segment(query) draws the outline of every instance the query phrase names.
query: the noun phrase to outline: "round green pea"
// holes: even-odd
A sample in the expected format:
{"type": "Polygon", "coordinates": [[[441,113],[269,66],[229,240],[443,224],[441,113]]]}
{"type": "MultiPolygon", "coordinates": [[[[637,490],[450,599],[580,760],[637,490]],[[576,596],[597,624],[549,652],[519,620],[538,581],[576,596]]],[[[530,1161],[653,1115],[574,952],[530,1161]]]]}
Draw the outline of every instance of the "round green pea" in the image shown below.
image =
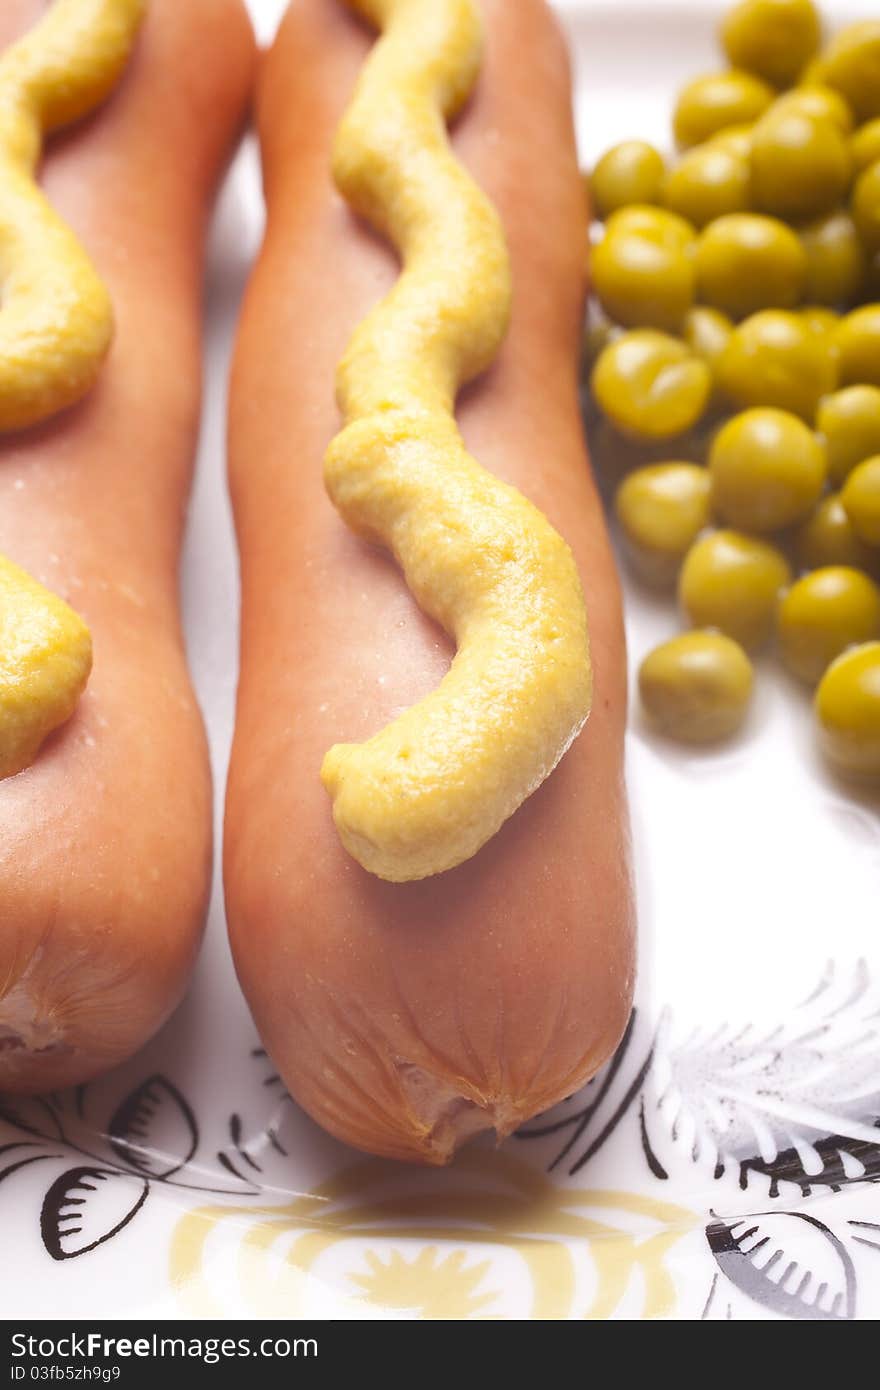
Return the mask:
{"type": "Polygon", "coordinates": [[[628,140],[613,146],[598,161],[589,180],[590,188],[596,214],[603,219],[622,207],[634,204],[652,204],[660,201],[665,174],[664,160],[658,151],[649,143],[639,140],[628,140]]]}
{"type": "Polygon", "coordinates": [[[721,26],[721,39],[724,50],[732,66],[753,72],[774,86],[785,87],[793,83],[818,49],[821,36],[821,25],[817,9],[811,0],[742,0],[728,11],[721,26]]]}
{"type": "Polygon", "coordinates": [[[860,238],[870,254],[880,251],[880,157],[876,162],[865,169],[859,176],[854,187],[851,202],[852,218],[860,238]]]}
{"type": "Polygon", "coordinates": [[[663,196],[666,206],[687,219],[695,226],[701,228],[721,216],[750,209],[751,173],[748,159],[711,142],[702,144],[686,152],[667,176],[663,196]]]}
{"type": "Polygon", "coordinates": [[[646,582],[658,588],[674,583],[684,555],[710,520],[710,480],[705,468],[686,462],[666,462],[639,468],[623,480],[615,495],[615,512],[634,567],[646,582]]]}
{"type": "Polygon", "coordinates": [[[854,385],[829,394],[820,401],[816,417],[816,428],[824,441],[831,482],[839,487],[857,465],[873,455],[880,454],[880,388],[869,385],[854,385]]]}
{"type": "Polygon", "coordinates": [[[857,536],[868,545],[880,546],[880,455],[876,455],[857,465],[848,476],[841,492],[841,500],[857,536]]]}
{"type": "Polygon", "coordinates": [[[796,112],[833,124],[846,136],[850,135],[855,124],[852,110],[841,94],[828,86],[805,83],[781,95],[766,114],[770,115],[796,112]]]}
{"type": "Polygon", "coordinates": [[[757,125],[753,134],[751,154],[752,192],[755,204],[761,211],[784,218],[803,220],[827,214],[839,204],[847,192],[852,174],[852,161],[847,138],[835,124],[798,110],[771,111],[757,125]]]}
{"type": "Polygon", "coordinates": [[[680,326],[694,299],[695,277],[692,259],[681,249],[673,249],[640,235],[610,230],[594,250],[592,264],[593,289],[603,310],[614,321],[627,327],[649,327],[673,331],[680,326]]]}
{"type": "Polygon", "coordinates": [[[679,578],[679,598],[683,609],[692,625],[699,628],[715,628],[751,649],[761,645],[772,631],[779,595],[791,580],[790,569],[783,553],[768,542],[730,530],[718,530],[698,539],[685,558],[679,578]]]}
{"type": "Polygon", "coordinates": [[[856,384],[869,384],[880,386],[880,303],[872,303],[852,311],[841,320],[836,336],[836,343],[839,350],[839,373],[841,385],[856,384]]]}
{"type": "Polygon", "coordinates": [[[793,584],[780,602],[777,617],[777,633],[783,661],[792,673],[810,684],[819,681],[831,662],[850,647],[880,638],[880,587],[859,569],[842,566],[829,566],[811,572],[793,584]]]}
{"type": "Polygon", "coordinates": [[[713,510],[725,521],[736,528],[763,533],[782,529],[805,519],[813,510],[822,494],[826,475],[826,462],[823,449],[812,431],[797,417],[784,411],[766,408],[749,410],[732,418],[720,429],[711,446],[709,458],[713,510]]]}
{"type": "Polygon", "coordinates": [[[809,570],[840,565],[867,570],[876,568],[878,557],[855,533],[837,492],[823,497],[812,514],[797,531],[794,541],[800,567],[809,570]]]}
{"type": "Polygon", "coordinates": [[[871,165],[880,160],[880,118],[876,118],[859,127],[852,137],[850,147],[855,173],[860,173],[871,165]]]}
{"type": "Polygon", "coordinates": [[[714,135],[705,143],[715,148],[721,148],[736,156],[746,159],[750,158],[752,134],[754,127],[752,123],[726,127],[714,135]]]}
{"type": "Polygon", "coordinates": [[[795,232],[779,220],[751,213],[740,213],[718,218],[703,231],[696,245],[695,262],[698,299],[735,318],[742,318],[768,307],[793,308],[802,299],[806,285],[808,268],[807,254],[795,232]]]}
{"type": "Polygon", "coordinates": [[[705,631],[681,634],[650,652],[640,666],[638,680],[641,703],[648,720],[660,733],[679,741],[702,744],[718,741],[732,735],[742,724],[752,695],[753,673],[751,663],[740,645],[721,633],[705,631]]]}
{"type": "Polygon", "coordinates": [[[860,122],[866,122],[880,115],[880,20],[867,20],[852,24],[837,33],[809,71],[810,81],[817,81],[838,91],[845,97],[860,122]]]}
{"type": "Polygon", "coordinates": [[[713,388],[709,408],[724,406],[723,396],[717,387],[716,375],[717,364],[735,327],[731,320],[719,310],[703,305],[696,305],[685,318],[682,330],[682,336],[692,352],[706,363],[712,375],[713,388]]]}
{"type": "Polygon", "coordinates": [[[673,127],[676,140],[680,147],[685,148],[701,143],[720,131],[730,126],[752,123],[772,104],[776,94],[771,86],[750,72],[735,70],[729,70],[699,77],[686,85],[679,94],[673,117],[673,127]]]}
{"type": "Polygon", "coordinates": [[[685,251],[694,246],[697,236],[696,229],[687,220],[664,208],[642,205],[633,205],[618,210],[609,217],[606,226],[606,237],[613,235],[634,235],[650,240],[656,245],[672,251],[685,251]]]}
{"type": "Polygon", "coordinates": [[[842,305],[853,303],[864,281],[866,266],[865,251],[853,218],[844,210],[839,209],[800,228],[800,238],[807,257],[807,272],[804,297],[810,305],[842,305]]]}
{"type": "Polygon", "coordinates": [[[836,388],[838,371],[830,337],[817,335],[799,315],[781,311],[767,310],[751,316],[735,329],[717,364],[717,381],[724,394],[738,407],[771,406],[813,421],[820,398],[836,388]]]}
{"type": "Polygon", "coordinates": [[[648,441],[672,438],[689,430],[700,420],[706,408],[712,384],[709,368],[680,340],[654,330],[644,329],[625,333],[601,352],[592,375],[592,391],[600,407],[619,431],[634,438],[648,441]]]}
{"type": "Polygon", "coordinates": [[[814,705],[824,753],[839,772],[858,779],[880,778],[880,642],[873,641],[858,646],[838,657],[827,670],[816,691],[814,705]]]}
{"type": "Polygon", "coordinates": [[[720,311],[704,305],[696,305],[685,318],[683,326],[683,338],[694,353],[705,360],[712,368],[718,361],[734,330],[734,325],[730,318],[720,311]]]}

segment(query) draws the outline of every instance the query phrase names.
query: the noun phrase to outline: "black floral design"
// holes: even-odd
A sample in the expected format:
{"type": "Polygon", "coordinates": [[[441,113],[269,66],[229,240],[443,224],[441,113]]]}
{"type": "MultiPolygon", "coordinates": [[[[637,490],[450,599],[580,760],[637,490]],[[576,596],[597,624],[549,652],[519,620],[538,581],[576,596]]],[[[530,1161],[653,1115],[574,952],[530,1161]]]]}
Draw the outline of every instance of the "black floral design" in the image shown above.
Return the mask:
{"type": "MultiPolygon", "coordinates": [[[[547,1171],[572,1177],[581,1173],[627,1123],[627,1142],[639,1145],[650,1181],[690,1194],[706,1192],[705,1248],[714,1265],[702,1312],[703,1318],[746,1316],[750,1304],[785,1318],[841,1321],[858,1316],[859,1261],[880,1258],[880,1224],[844,1206],[832,1225],[803,1202],[832,1193],[857,1194],[880,1181],[880,996],[863,961],[849,974],[829,966],[813,993],[778,1027],[716,1025],[677,1040],[668,1013],[653,1028],[635,1011],[615,1057],[591,1083],[556,1112],[521,1129],[516,1140],[548,1145],[547,1171]]],[[[0,1100],[0,1117],[16,1136],[0,1146],[0,1185],[34,1164],[54,1164],[38,1222],[44,1247],[54,1261],[68,1261],[98,1248],[122,1233],[143,1210],[156,1184],[248,1202],[271,1188],[265,1161],[289,1157],[277,1123],[290,1099],[261,1047],[251,1051],[263,1087],[276,1103],[272,1121],[251,1133],[237,1109],[226,1117],[227,1141],[208,1158],[193,1108],[178,1086],[159,1072],[146,1077],[112,1108],[103,1130],[87,1112],[99,1103],[90,1087],[42,1098],[0,1100]]]]}
{"type": "Polygon", "coordinates": [[[627,1115],[635,1115],[645,1165],[656,1181],[692,1188],[696,1178],[718,1189],[718,1203],[739,1206],[744,1193],[780,1205],[748,1216],[707,1213],[706,1238],[717,1267],[706,1309],[719,1306],[717,1273],[752,1301],[786,1317],[840,1320],[856,1316],[857,1282],[851,1244],[871,1247],[880,1254],[880,1227],[868,1222],[844,1222],[837,1233],[813,1215],[784,1208],[816,1195],[880,1182],[880,996],[864,960],[849,975],[829,964],[816,988],[783,1025],[763,1030],[751,1025],[696,1029],[682,1042],[674,1041],[668,1012],[646,1039],[635,1011],[617,1055],[577,1098],[549,1117],[518,1132],[519,1140],[562,1140],[546,1167],[576,1175],[605,1146],[627,1115]]]}
{"type": "MultiPolygon", "coordinates": [[[[40,1213],[40,1232],[46,1252],[56,1261],[68,1260],[90,1252],[122,1232],[143,1208],[155,1184],[241,1199],[259,1195],[262,1166],[251,1150],[265,1142],[282,1156],[286,1153],[272,1125],[245,1142],[241,1117],[234,1112],[228,1119],[229,1145],[215,1154],[220,1169],[215,1180],[198,1162],[201,1139],[194,1110],[179,1089],[165,1076],[157,1073],[144,1078],[115,1108],[103,1132],[106,1152],[83,1146],[78,1137],[79,1122],[84,1121],[91,1091],[86,1084],[67,1094],[35,1098],[0,1098],[0,1121],[26,1137],[0,1145],[0,1184],[32,1164],[79,1159],[61,1172],[46,1190],[40,1213]]],[[[251,1058],[261,1063],[266,1059],[265,1050],[254,1047],[251,1058]]],[[[266,1082],[274,1087],[279,1078],[270,1074],[266,1082]]]]}

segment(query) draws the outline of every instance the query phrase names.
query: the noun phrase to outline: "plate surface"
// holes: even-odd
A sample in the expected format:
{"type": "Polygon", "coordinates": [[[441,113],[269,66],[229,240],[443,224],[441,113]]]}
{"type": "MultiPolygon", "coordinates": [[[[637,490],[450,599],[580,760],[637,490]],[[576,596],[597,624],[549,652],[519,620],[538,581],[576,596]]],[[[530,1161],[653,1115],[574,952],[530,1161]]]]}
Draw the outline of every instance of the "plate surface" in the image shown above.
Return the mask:
{"type": "MultiPolygon", "coordinates": [[[[11,1317],[315,1316],[357,1318],[875,1318],[880,1312],[880,1163],[880,963],[877,945],[880,831],[876,808],[844,795],[813,757],[807,701],[767,670],[751,725],[724,755],[686,756],[652,739],[633,716],[628,750],[641,922],[641,966],[636,1010],[625,1043],[608,1069],[581,1093],[496,1150],[477,1143],[449,1173],[415,1173],[358,1156],[324,1135],[290,1103],[263,1052],[233,976],[216,885],[205,946],[188,1000],[161,1035],[126,1067],[74,1094],[4,1105],[0,1127],[0,1310],[11,1317]]],[[[206,412],[183,576],[190,656],[209,728],[217,787],[222,790],[232,725],[236,664],[236,561],[223,478],[225,375],[237,305],[263,227],[256,153],[251,139],[237,157],[217,210],[207,280],[208,346],[206,412]]],[[[577,66],[577,122],[585,161],[626,134],[667,140],[672,90],[679,81],[719,63],[712,43],[717,4],[558,0],[577,66]]],[[[675,627],[675,614],[633,589],[626,595],[631,662],[675,627]]],[[[263,40],[272,34],[283,0],[249,0],[263,40]]],[[[878,6],[828,5],[835,25],[878,6]]]]}

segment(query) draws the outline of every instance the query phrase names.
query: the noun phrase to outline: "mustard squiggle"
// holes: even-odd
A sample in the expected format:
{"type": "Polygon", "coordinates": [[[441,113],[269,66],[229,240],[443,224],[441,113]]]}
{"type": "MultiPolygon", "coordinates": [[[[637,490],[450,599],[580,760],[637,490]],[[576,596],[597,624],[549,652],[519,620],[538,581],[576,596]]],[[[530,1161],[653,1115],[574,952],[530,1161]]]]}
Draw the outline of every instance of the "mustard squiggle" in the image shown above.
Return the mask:
{"type": "MultiPolygon", "coordinates": [[[[44,135],[84,116],[108,96],[126,66],[147,0],[58,0],[44,18],[0,58],[0,432],[36,424],[79,400],[93,384],[113,336],[113,314],[109,295],[81,245],[35,184],[44,135]]],[[[10,561],[0,555],[0,779],[18,773],[32,763],[47,735],[70,718],[88,680],[92,662],[92,639],[86,624],[67,604],[10,561]]]]}
{"type": "Polygon", "coordinates": [[[455,637],[458,652],[439,688],[361,745],[336,745],[326,754],[321,776],[333,799],[333,818],[346,849],[369,871],[392,882],[417,879],[449,869],[473,855],[551,772],[589,716],[592,670],[582,588],[571,550],[532,503],[482,468],[466,451],[453,416],[457,389],[493,361],[507,329],[511,298],[510,269],[503,231],[495,209],[450,152],[445,123],[466,101],[479,72],[482,44],[480,20],[472,0],[345,0],[382,30],[337,135],[332,166],[336,182],[351,206],[394,240],[404,268],[392,292],[358,328],[338,369],[337,396],[346,423],[325,458],[325,482],[332,500],[352,529],[392,550],[419,605],[455,637]]]}
{"type": "Polygon", "coordinates": [[[45,17],[0,57],[0,282],[3,294],[0,315],[0,431],[16,430],[38,423],[80,399],[92,387],[113,336],[113,312],[108,292],[75,235],[61,219],[35,183],[35,174],[45,135],[86,115],[107,97],[125,68],[147,0],[57,0],[45,17]]]}

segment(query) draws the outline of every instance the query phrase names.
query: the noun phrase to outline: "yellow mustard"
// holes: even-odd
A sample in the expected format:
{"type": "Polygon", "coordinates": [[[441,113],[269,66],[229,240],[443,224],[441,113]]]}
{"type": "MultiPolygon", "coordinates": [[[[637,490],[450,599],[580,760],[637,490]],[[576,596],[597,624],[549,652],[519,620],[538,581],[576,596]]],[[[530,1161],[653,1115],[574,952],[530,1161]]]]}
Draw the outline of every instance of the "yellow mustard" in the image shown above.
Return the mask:
{"type": "Polygon", "coordinates": [[[34,181],[44,135],[86,115],[110,93],[125,67],[147,0],[57,0],[44,19],[0,57],[0,283],[3,287],[0,320],[0,430],[16,430],[35,424],[79,400],[93,384],[113,335],[113,314],[108,292],[71,229],[60,219],[34,181]]]}
{"type": "Polygon", "coordinates": [[[493,361],[508,326],[511,293],[509,261],[498,213],[450,152],[445,124],[464,104],[478,75],[482,48],[481,22],[472,0],[345,0],[382,30],[336,137],[333,162],[335,181],[351,206],[395,241],[404,269],[390,295],[360,324],[338,369],[337,394],[346,425],[328,449],[324,467],[328,492],[350,528],[393,552],[418,603],[454,637],[458,649],[449,671],[437,689],[363,744],[334,745],[325,756],[321,777],[332,797],[335,824],[347,850],[363,867],[384,879],[404,882],[445,871],[471,857],[550,773],[585,723],[591,702],[591,667],[584,599],[576,565],[568,546],[531,502],[482,468],[466,451],[453,416],[456,390],[493,361]]]}
{"type": "Polygon", "coordinates": [[[0,777],[11,776],[31,764],[46,736],[70,717],[86,684],[91,669],[92,649],[88,627],[66,603],[8,560],[0,556],[0,777]]]}
{"type": "MultiPolygon", "coordinates": [[[[110,93],[126,65],[147,0],[57,0],[44,19],[0,58],[0,431],[20,429],[42,421],[81,398],[93,384],[113,335],[113,316],[109,295],[81,246],[34,183],[44,135],[86,115],[110,93]]],[[[7,559],[0,557],[0,778],[13,775],[31,764],[46,736],[70,717],[87,682],[92,660],[91,635],[81,618],[64,602],[7,559]]]]}

